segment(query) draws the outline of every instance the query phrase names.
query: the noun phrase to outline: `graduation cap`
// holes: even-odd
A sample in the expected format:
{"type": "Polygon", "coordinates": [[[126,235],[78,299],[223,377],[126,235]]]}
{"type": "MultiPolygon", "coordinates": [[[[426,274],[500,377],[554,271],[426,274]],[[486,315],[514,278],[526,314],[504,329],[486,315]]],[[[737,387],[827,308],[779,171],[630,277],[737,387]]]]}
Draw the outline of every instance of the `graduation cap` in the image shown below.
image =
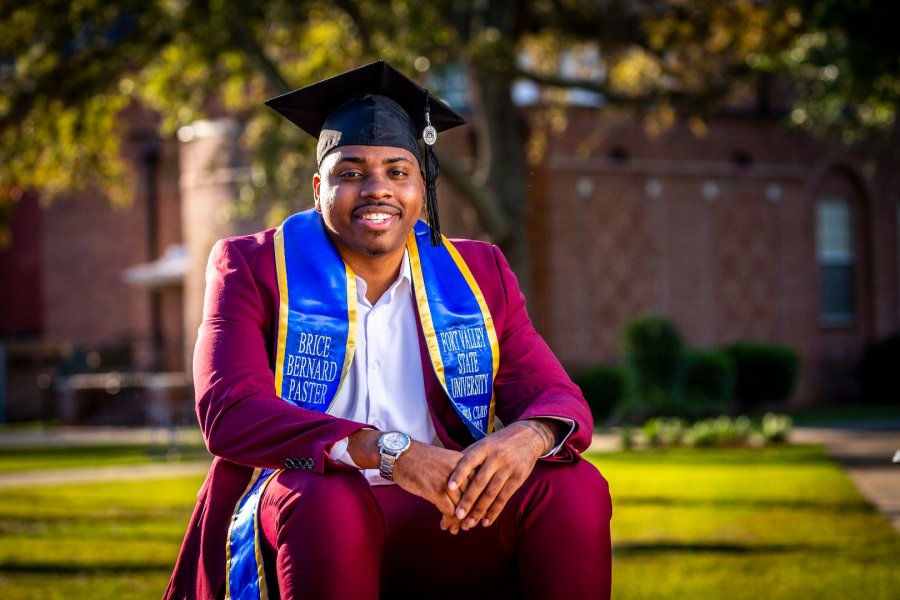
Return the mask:
{"type": "Polygon", "coordinates": [[[321,163],[326,154],[336,147],[344,145],[368,145],[398,147],[408,150],[416,156],[425,174],[427,211],[433,245],[440,245],[440,231],[437,208],[436,185],[440,170],[433,147],[438,133],[465,123],[462,117],[425,89],[382,60],[349,71],[268,100],[265,104],[277,111],[300,128],[319,140],[317,147],[317,164],[321,163]],[[418,139],[425,141],[425,161],[421,157],[418,139]]]}

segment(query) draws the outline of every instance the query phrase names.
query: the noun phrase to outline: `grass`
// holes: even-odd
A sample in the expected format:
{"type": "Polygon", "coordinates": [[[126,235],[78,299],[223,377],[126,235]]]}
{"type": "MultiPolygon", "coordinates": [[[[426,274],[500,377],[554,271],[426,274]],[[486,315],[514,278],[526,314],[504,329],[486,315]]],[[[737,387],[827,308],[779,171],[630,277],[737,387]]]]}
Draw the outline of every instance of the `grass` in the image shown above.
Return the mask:
{"type": "Polygon", "coordinates": [[[173,566],[202,477],[192,477],[172,480],[67,486],[5,489],[0,496],[0,597],[11,600],[15,599],[114,598],[160,598],[173,566]]]}
{"type": "Polygon", "coordinates": [[[40,470],[141,464],[179,460],[196,460],[209,459],[210,455],[202,445],[179,445],[176,450],[165,444],[124,444],[114,445],[56,446],[28,448],[0,448],[0,473],[30,470],[40,470]]]}
{"type": "Polygon", "coordinates": [[[824,456],[818,446],[763,449],[699,450],[681,449],[590,456],[610,482],[613,491],[614,597],[618,599],[641,598],[765,598],[769,599],[840,598],[900,598],[900,569],[895,568],[900,551],[900,538],[885,518],[864,501],[843,471],[824,456]]]}
{"type": "MultiPolygon", "coordinates": [[[[844,473],[816,447],[787,447],[757,450],[673,450],[589,455],[611,482],[614,499],[614,598],[729,598],[867,598],[898,598],[900,569],[896,569],[900,540],[887,521],[863,500],[844,473]]],[[[162,481],[6,489],[0,495],[0,598],[11,600],[69,598],[159,598],[170,574],[202,477],[189,477],[162,481]]],[[[31,451],[19,451],[21,461],[31,451]]]]}

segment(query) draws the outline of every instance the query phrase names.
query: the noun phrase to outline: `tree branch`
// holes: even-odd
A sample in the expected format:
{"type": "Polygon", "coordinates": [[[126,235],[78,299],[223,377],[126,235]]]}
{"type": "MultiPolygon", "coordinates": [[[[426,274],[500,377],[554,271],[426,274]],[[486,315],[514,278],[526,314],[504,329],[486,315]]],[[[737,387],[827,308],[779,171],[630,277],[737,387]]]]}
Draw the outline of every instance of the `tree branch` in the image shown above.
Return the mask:
{"type": "Polygon", "coordinates": [[[233,20],[227,20],[229,24],[229,32],[236,45],[245,53],[249,61],[262,73],[275,95],[287,93],[293,89],[274,62],[268,57],[263,47],[256,38],[247,28],[245,23],[238,23],[233,20]]]}
{"type": "MultiPolygon", "coordinates": [[[[517,68],[517,75],[528,79],[540,85],[563,88],[576,88],[583,89],[601,94],[607,104],[622,106],[643,106],[663,102],[668,102],[688,104],[696,107],[707,106],[722,98],[730,91],[731,87],[725,84],[713,85],[701,92],[696,93],[660,88],[656,88],[648,93],[640,95],[626,95],[613,91],[608,84],[590,79],[569,78],[555,75],[547,75],[521,68],[517,68]]],[[[731,81],[731,76],[723,78],[726,81],[731,81]]],[[[737,76],[739,72],[735,71],[732,75],[737,76]]]]}
{"type": "Polygon", "coordinates": [[[472,181],[471,174],[456,160],[442,154],[439,158],[443,175],[463,196],[475,210],[480,222],[494,243],[501,245],[507,242],[512,232],[498,199],[484,187],[475,185],[472,181]]]}

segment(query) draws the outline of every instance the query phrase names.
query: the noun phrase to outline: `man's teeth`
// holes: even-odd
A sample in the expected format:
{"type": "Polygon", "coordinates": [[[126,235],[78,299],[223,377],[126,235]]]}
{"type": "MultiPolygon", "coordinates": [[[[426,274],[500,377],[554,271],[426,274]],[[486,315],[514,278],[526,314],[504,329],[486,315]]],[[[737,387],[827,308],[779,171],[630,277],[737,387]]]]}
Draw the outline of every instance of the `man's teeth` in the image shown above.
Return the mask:
{"type": "Polygon", "coordinates": [[[364,220],[376,222],[381,223],[391,218],[393,215],[382,213],[373,213],[362,216],[364,220]]]}

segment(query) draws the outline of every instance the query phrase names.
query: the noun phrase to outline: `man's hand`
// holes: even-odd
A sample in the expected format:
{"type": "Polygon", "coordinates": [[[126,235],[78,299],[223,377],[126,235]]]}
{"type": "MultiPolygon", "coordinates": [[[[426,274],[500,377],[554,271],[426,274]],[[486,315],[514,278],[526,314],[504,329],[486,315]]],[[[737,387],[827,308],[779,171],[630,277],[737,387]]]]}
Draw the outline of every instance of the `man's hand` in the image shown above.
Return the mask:
{"type": "MultiPolygon", "coordinates": [[[[434,504],[442,514],[442,528],[451,530],[451,533],[457,533],[461,526],[461,521],[454,516],[456,507],[466,487],[465,483],[452,490],[448,489],[447,483],[451,474],[463,455],[459,452],[426,444],[413,440],[409,449],[398,458],[394,465],[394,480],[401,488],[434,504]]],[[[361,468],[378,468],[379,464],[378,440],[382,432],[372,429],[362,429],[349,436],[348,450],[354,462],[361,468]]]]}
{"type": "Polygon", "coordinates": [[[556,445],[559,428],[558,422],[551,419],[528,419],[515,422],[473,444],[463,451],[463,456],[450,476],[447,487],[450,492],[463,491],[462,497],[456,505],[454,517],[462,522],[462,529],[467,530],[481,522],[484,526],[488,526],[495,521],[509,500],[531,473],[537,460],[556,445]]]}
{"type": "Polygon", "coordinates": [[[456,533],[461,526],[461,520],[454,516],[456,508],[466,487],[465,483],[451,491],[447,485],[450,475],[463,456],[460,452],[413,441],[411,447],[396,460],[394,468],[394,480],[401,488],[434,504],[442,514],[442,529],[451,529],[451,533],[456,533]]]}

